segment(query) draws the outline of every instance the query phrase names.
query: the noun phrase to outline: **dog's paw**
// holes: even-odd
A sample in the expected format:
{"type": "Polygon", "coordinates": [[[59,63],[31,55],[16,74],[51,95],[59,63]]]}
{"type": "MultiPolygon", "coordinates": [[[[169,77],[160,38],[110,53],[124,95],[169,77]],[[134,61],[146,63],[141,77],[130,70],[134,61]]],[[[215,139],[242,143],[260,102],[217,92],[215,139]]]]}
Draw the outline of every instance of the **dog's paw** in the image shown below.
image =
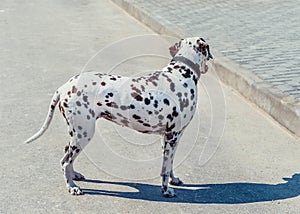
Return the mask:
{"type": "Polygon", "coordinates": [[[176,197],[176,196],[175,192],[173,188],[168,187],[167,190],[164,190],[162,189],[163,196],[168,198],[175,197],[176,197]]]}
{"type": "Polygon", "coordinates": [[[69,187],[69,191],[71,195],[83,195],[84,194],[82,190],[77,186],[73,186],[75,187],[69,187]]]}
{"type": "Polygon", "coordinates": [[[175,177],[169,181],[169,184],[176,186],[182,185],[184,183],[178,178],[175,177]]]}
{"type": "Polygon", "coordinates": [[[73,180],[78,180],[76,181],[80,180],[84,180],[85,178],[83,175],[78,172],[74,171],[72,177],[73,180]]]}

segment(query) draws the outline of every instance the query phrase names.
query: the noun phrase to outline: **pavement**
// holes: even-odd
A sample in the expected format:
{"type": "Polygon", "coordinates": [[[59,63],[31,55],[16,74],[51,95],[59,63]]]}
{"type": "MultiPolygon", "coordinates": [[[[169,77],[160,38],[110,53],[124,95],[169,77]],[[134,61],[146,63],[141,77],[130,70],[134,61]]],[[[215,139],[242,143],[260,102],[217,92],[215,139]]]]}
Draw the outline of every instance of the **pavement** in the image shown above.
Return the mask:
{"type": "Polygon", "coordinates": [[[181,38],[198,35],[205,38],[213,49],[216,58],[214,65],[219,77],[222,81],[235,89],[252,102],[256,104],[293,133],[300,136],[300,47],[299,28],[300,17],[299,13],[300,7],[298,1],[290,0],[283,2],[278,2],[273,0],[253,2],[235,0],[231,1],[205,0],[201,1],[193,0],[181,1],[177,0],[163,1],[156,0],[152,1],[140,0],[111,0],[130,14],[158,33],[176,36],[181,38]]]}
{"type": "Polygon", "coordinates": [[[76,182],[86,194],[78,197],[71,196],[66,190],[59,163],[68,140],[66,124],[57,110],[48,131],[39,140],[24,146],[23,142],[40,128],[45,118],[50,100],[55,90],[72,76],[90,70],[98,70],[102,72],[113,72],[125,75],[135,75],[158,69],[165,65],[170,59],[167,48],[175,38],[170,37],[165,39],[156,35],[153,31],[130,16],[110,1],[106,0],[74,1],[65,2],[60,0],[46,1],[31,0],[25,4],[7,0],[0,2],[0,69],[0,96],[2,101],[0,105],[1,118],[0,129],[0,183],[1,187],[0,202],[0,213],[188,213],[298,213],[300,206],[300,139],[288,131],[262,110],[247,100],[234,90],[219,81],[219,75],[212,65],[208,74],[202,76],[199,85],[199,99],[197,113],[182,138],[175,157],[175,172],[184,182],[184,186],[176,187],[177,197],[169,199],[161,197],[160,190],[161,147],[158,136],[138,134],[134,131],[120,127],[103,120],[97,121],[97,131],[92,141],[75,162],[75,169],[85,175],[86,180],[76,182]]]}

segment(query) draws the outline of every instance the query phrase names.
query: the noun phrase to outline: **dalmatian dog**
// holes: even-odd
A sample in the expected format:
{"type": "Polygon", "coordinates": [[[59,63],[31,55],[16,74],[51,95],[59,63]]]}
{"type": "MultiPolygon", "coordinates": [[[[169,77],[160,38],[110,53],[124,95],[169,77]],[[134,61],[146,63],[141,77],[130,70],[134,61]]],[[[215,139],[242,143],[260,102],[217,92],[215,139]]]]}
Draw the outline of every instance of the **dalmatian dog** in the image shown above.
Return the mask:
{"type": "Polygon", "coordinates": [[[173,165],[173,160],[177,146],[184,131],[192,119],[196,109],[197,101],[197,84],[201,73],[206,73],[208,69],[206,61],[212,58],[208,45],[203,38],[195,37],[181,40],[169,49],[173,60],[161,70],[144,76],[136,77],[128,77],[92,72],[83,73],[73,77],[56,91],[50,104],[48,114],[42,128],[24,143],[28,143],[34,141],[44,133],[50,124],[55,109],[58,103],[59,109],[67,123],[70,137],[70,141],[65,148],[65,153],[61,161],[61,165],[68,190],[73,195],[80,195],[84,192],[75,184],[73,180],[77,180],[84,179],[84,176],[73,169],[73,164],[75,159],[92,138],[95,131],[95,123],[97,119],[102,118],[113,122],[117,124],[131,128],[139,132],[155,134],[162,136],[163,151],[163,161],[161,174],[162,178],[162,185],[161,190],[164,197],[174,197],[175,193],[173,189],[168,186],[168,182],[172,185],[179,185],[183,182],[178,178],[174,176],[173,165]]]}

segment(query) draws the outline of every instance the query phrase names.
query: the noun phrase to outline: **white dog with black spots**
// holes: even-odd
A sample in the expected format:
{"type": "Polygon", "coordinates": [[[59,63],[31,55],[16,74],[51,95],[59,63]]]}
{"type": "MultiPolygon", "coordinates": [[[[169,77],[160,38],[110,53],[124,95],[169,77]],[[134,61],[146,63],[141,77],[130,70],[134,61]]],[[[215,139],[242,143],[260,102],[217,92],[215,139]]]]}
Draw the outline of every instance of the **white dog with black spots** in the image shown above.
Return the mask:
{"type": "Polygon", "coordinates": [[[65,154],[61,161],[61,163],[67,187],[69,191],[72,195],[79,195],[83,194],[82,190],[75,184],[73,180],[77,180],[84,179],[84,176],[73,170],[73,164],[75,159],[92,138],[95,131],[95,123],[97,119],[102,118],[133,129],[139,132],[155,134],[162,136],[163,151],[163,161],[161,174],[162,178],[162,194],[166,197],[174,197],[175,193],[173,189],[168,186],[168,182],[172,185],[179,185],[182,183],[180,179],[174,176],[173,165],[173,161],[176,149],[184,130],[191,121],[196,110],[197,100],[197,83],[200,77],[200,73],[206,73],[208,69],[206,61],[213,57],[209,50],[209,46],[202,38],[196,37],[181,40],[169,49],[172,57],[172,61],[160,71],[155,72],[148,75],[133,78],[94,72],[89,72],[80,74],[73,77],[56,91],[50,104],[48,114],[43,126],[37,133],[26,141],[26,144],[40,137],[47,129],[51,121],[57,103],[60,110],[67,123],[70,137],[70,141],[65,148],[65,154]]]}

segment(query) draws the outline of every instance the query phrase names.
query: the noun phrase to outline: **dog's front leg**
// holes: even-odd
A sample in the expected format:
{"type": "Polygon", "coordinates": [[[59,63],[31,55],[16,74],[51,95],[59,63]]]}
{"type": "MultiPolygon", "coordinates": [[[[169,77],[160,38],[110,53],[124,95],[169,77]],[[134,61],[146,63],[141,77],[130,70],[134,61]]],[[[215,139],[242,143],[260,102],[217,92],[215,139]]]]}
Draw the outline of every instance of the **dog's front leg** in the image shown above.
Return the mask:
{"type": "MultiPolygon", "coordinates": [[[[162,178],[162,193],[164,197],[172,197],[176,196],[174,189],[170,188],[168,185],[169,179],[171,175],[171,181],[175,178],[173,172],[173,161],[177,145],[179,141],[180,137],[179,135],[173,132],[174,133],[169,133],[164,135],[163,142],[163,162],[161,174],[162,178]]],[[[178,181],[180,181],[179,178],[178,181]]]]}
{"type": "Polygon", "coordinates": [[[176,186],[182,185],[184,183],[177,177],[175,177],[173,170],[173,168],[170,173],[170,179],[169,184],[176,186]]]}

